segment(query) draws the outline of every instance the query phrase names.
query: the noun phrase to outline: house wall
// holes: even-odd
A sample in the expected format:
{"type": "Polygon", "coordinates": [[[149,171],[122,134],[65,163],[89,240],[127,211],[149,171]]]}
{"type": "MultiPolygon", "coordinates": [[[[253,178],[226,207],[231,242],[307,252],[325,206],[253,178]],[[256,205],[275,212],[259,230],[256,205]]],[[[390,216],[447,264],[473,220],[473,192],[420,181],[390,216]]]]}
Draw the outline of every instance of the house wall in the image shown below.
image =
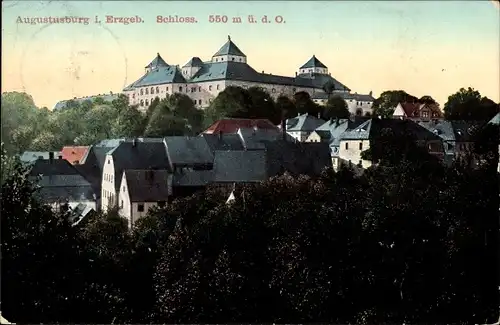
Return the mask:
{"type": "Polygon", "coordinates": [[[106,211],[116,206],[117,202],[117,192],[116,194],[114,179],[115,173],[113,157],[111,155],[107,155],[103,168],[102,180],[101,185],[101,207],[102,211],[106,211]]]}
{"type": "Polygon", "coordinates": [[[361,168],[367,168],[372,165],[371,161],[367,160],[362,160],[361,157],[361,152],[362,152],[370,148],[370,140],[341,140],[339,151],[339,158],[349,161],[354,165],[358,165],[361,160],[361,163],[361,168]],[[361,148],[359,147],[361,143],[361,148]]]}
{"type": "Polygon", "coordinates": [[[306,139],[305,142],[321,142],[321,138],[316,132],[312,132],[306,139]]]}
{"type": "MultiPolygon", "coordinates": [[[[349,111],[352,115],[358,115],[365,116],[367,112],[371,115],[373,112],[372,105],[373,107],[373,101],[358,101],[354,99],[346,99],[345,101],[347,105],[347,107],[349,111]]],[[[314,99],[313,101],[318,104],[323,106],[327,104],[327,99],[314,99]]]]}
{"type": "Polygon", "coordinates": [[[301,142],[305,142],[306,140],[310,134],[309,132],[299,131],[287,131],[287,133],[298,141],[301,142]]]}

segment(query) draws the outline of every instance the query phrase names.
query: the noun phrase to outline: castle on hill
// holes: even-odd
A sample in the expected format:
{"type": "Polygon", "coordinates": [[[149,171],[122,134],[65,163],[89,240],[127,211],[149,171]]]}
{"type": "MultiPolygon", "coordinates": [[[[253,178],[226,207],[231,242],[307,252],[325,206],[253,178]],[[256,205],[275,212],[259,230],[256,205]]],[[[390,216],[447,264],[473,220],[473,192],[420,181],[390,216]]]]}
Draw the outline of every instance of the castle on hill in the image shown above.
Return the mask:
{"type": "Polygon", "coordinates": [[[354,115],[365,115],[370,112],[374,99],[371,95],[352,94],[349,88],[331,76],[326,66],[317,58],[313,55],[306,63],[299,68],[294,77],[280,76],[256,71],[247,62],[247,57],[228,36],[228,40],[212,57],[209,61],[203,61],[198,57],[192,57],[184,66],[174,65],[169,65],[159,54],[146,66],[144,75],[122,90],[128,98],[131,105],[138,105],[140,110],[146,110],[149,105],[156,97],[165,98],[167,94],[180,93],[188,95],[199,108],[206,108],[219,93],[229,86],[236,86],[244,88],[260,87],[267,91],[272,97],[276,98],[281,95],[291,97],[294,93],[303,91],[309,93],[311,97],[316,103],[324,104],[329,96],[323,88],[326,83],[334,85],[332,95],[338,95],[345,99],[350,112],[354,115]]]}

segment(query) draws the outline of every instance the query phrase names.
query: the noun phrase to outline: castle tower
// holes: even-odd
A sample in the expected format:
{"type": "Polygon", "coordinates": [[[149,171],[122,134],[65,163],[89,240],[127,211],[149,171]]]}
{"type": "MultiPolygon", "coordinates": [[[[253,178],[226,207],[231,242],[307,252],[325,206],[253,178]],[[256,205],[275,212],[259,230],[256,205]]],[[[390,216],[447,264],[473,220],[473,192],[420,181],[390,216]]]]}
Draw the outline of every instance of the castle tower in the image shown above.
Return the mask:
{"type": "Polygon", "coordinates": [[[247,58],[245,54],[232,42],[230,37],[228,34],[228,41],[214,54],[212,58],[212,62],[234,62],[245,63],[247,62],[247,58]]]}

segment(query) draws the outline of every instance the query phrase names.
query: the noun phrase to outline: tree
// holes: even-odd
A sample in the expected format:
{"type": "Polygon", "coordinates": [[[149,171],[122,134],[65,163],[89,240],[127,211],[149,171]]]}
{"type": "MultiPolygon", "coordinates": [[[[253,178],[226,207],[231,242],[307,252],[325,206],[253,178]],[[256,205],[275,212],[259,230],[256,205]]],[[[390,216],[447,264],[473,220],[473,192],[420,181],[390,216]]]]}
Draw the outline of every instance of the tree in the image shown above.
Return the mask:
{"type": "Polygon", "coordinates": [[[210,106],[213,109],[214,113],[218,114],[219,118],[229,117],[238,118],[244,118],[248,116],[252,105],[252,101],[248,92],[248,91],[240,87],[229,86],[222,91],[217,96],[212,102],[210,106]]]}
{"type": "Polygon", "coordinates": [[[489,120],[495,116],[500,110],[500,104],[498,104],[485,97],[481,97],[480,92],[470,87],[466,89],[462,88],[457,92],[449,96],[447,101],[444,106],[445,118],[453,120],[489,120]]]}
{"type": "Polygon", "coordinates": [[[327,120],[332,118],[336,118],[345,119],[350,117],[350,113],[348,109],[346,101],[342,97],[338,96],[334,96],[329,98],[323,110],[322,118],[327,120]]]}
{"type": "Polygon", "coordinates": [[[113,107],[119,112],[129,107],[129,101],[128,96],[127,96],[123,94],[119,94],[117,98],[112,100],[111,105],[113,107]]]}
{"type": "Polygon", "coordinates": [[[191,129],[189,128],[187,120],[183,118],[174,115],[170,108],[166,102],[160,103],[152,114],[145,129],[144,136],[149,137],[154,137],[177,136],[187,135],[192,133],[191,129]]]}
{"type": "Polygon", "coordinates": [[[328,96],[329,97],[330,97],[332,93],[336,90],[335,84],[332,80],[328,80],[323,86],[322,88],[328,96]]]}
{"type": "Polygon", "coordinates": [[[426,96],[422,96],[418,101],[419,103],[426,104],[437,104],[437,103],[431,96],[425,95],[426,96]]]}
{"type": "Polygon", "coordinates": [[[392,116],[394,110],[399,103],[410,102],[418,102],[418,98],[409,94],[402,90],[389,90],[381,93],[380,97],[375,100],[372,107],[373,111],[373,115],[384,117],[384,118],[392,116]]]}
{"type": "Polygon", "coordinates": [[[280,110],[282,115],[282,119],[287,119],[292,118],[297,116],[298,114],[297,110],[292,100],[286,96],[282,96],[277,97],[276,103],[276,107],[280,110]]]}
{"type": "Polygon", "coordinates": [[[37,135],[36,139],[33,139],[29,148],[35,151],[56,151],[61,150],[63,144],[59,138],[51,132],[45,131],[37,135]]]}
{"type": "Polygon", "coordinates": [[[197,133],[201,131],[203,122],[203,111],[196,108],[194,103],[192,99],[188,96],[184,94],[176,93],[172,95],[167,97],[167,104],[175,117],[186,120],[190,127],[193,132],[197,133]]]}
{"type": "Polygon", "coordinates": [[[307,113],[315,116],[319,116],[318,115],[320,111],[320,106],[313,102],[313,101],[308,93],[306,92],[301,91],[294,94],[294,103],[297,109],[298,113],[303,114],[307,113]]]}
{"type": "Polygon", "coordinates": [[[277,108],[275,103],[273,99],[268,92],[259,87],[251,87],[247,90],[251,99],[251,107],[249,113],[249,118],[260,119],[266,119],[270,120],[273,124],[278,125],[281,121],[281,111],[277,108]]]}
{"type": "Polygon", "coordinates": [[[103,139],[110,138],[112,137],[112,124],[119,115],[117,109],[111,105],[105,104],[107,105],[100,105],[96,106],[85,114],[83,118],[84,128],[84,132],[75,135],[75,139],[78,139],[78,144],[83,145],[89,145],[103,139]]]}
{"type": "Polygon", "coordinates": [[[128,106],[121,110],[119,115],[112,121],[111,126],[111,134],[115,137],[120,138],[124,137],[129,138],[139,137],[143,135],[146,125],[147,120],[145,115],[138,111],[136,107],[128,106]]]}

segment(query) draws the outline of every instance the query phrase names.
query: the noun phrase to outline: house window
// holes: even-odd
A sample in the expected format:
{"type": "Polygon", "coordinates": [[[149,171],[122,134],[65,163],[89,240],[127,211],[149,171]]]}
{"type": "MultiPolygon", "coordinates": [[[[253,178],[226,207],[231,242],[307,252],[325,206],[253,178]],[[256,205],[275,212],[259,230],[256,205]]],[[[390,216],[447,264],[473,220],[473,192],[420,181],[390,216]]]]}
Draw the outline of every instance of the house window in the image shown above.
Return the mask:
{"type": "Polygon", "coordinates": [[[123,205],[123,200],[121,200],[120,207],[122,210],[124,203],[123,205]]]}
{"type": "Polygon", "coordinates": [[[349,145],[350,144],[346,143],[345,144],[345,150],[348,150],[349,148],[348,144],[349,145]]]}
{"type": "Polygon", "coordinates": [[[423,111],[422,113],[422,117],[427,118],[429,117],[429,112],[427,111],[423,111]]]}
{"type": "Polygon", "coordinates": [[[137,209],[138,212],[144,212],[144,204],[138,204],[137,209]]]}
{"type": "Polygon", "coordinates": [[[164,207],[166,203],[165,201],[158,201],[158,206],[160,207],[164,207]]]}
{"type": "Polygon", "coordinates": [[[148,95],[149,94],[148,89],[147,87],[145,90],[145,94],[148,95]]]}
{"type": "Polygon", "coordinates": [[[157,95],[159,92],[159,87],[157,85],[156,90],[157,95]]]}
{"type": "Polygon", "coordinates": [[[107,163],[110,164],[110,159],[108,159],[107,163]]]}
{"type": "Polygon", "coordinates": [[[236,59],[233,57],[232,60],[233,61],[236,59]]]}
{"type": "Polygon", "coordinates": [[[143,95],[143,89],[140,89],[140,95],[143,95]]]}
{"type": "Polygon", "coordinates": [[[217,90],[219,90],[219,85],[217,85],[217,90]]]}
{"type": "Polygon", "coordinates": [[[363,144],[361,141],[359,144],[359,150],[362,150],[363,148],[363,144]]]}
{"type": "Polygon", "coordinates": [[[182,92],[182,87],[179,87],[179,92],[182,92]]]}
{"type": "Polygon", "coordinates": [[[132,94],[132,98],[135,98],[135,94],[136,93],[132,94]]]}
{"type": "Polygon", "coordinates": [[[212,85],[209,85],[209,91],[213,90],[212,89],[212,85]]]}
{"type": "Polygon", "coordinates": [[[123,192],[127,191],[126,190],[125,186],[122,187],[123,192]]]}
{"type": "Polygon", "coordinates": [[[144,106],[144,100],[141,99],[140,102],[140,106],[144,106]]]}
{"type": "Polygon", "coordinates": [[[215,61],[218,62],[218,58],[216,58],[215,61]]]}
{"type": "Polygon", "coordinates": [[[199,102],[199,105],[202,105],[202,100],[200,98],[199,102]]]}

